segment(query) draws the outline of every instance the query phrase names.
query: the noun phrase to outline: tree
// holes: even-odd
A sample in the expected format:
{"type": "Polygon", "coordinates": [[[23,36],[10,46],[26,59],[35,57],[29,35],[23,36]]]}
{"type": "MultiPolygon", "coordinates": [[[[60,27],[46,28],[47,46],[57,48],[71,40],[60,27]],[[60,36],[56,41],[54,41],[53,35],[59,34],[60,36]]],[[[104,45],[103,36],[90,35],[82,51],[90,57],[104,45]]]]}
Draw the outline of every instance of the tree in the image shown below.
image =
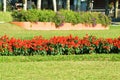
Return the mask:
{"type": "Polygon", "coordinates": [[[67,10],[70,10],[70,0],[67,0],[67,10]]]}
{"type": "Polygon", "coordinates": [[[24,10],[27,10],[27,0],[23,0],[24,6],[23,4],[24,10]]]}
{"type": "Polygon", "coordinates": [[[56,0],[53,0],[53,3],[54,11],[57,12],[57,9],[56,0]]]}
{"type": "Polygon", "coordinates": [[[41,0],[37,0],[37,8],[40,9],[41,9],[41,0]]]}
{"type": "Polygon", "coordinates": [[[6,12],[6,0],[3,0],[3,11],[6,12]]]}

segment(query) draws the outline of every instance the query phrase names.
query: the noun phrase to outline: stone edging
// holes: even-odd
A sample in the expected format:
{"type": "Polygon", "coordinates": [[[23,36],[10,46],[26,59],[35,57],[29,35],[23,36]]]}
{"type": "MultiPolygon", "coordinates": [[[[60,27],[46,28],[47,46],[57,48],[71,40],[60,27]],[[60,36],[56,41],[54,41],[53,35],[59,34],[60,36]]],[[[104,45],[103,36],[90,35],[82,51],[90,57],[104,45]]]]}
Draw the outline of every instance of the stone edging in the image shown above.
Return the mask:
{"type": "Polygon", "coordinates": [[[106,30],[110,28],[108,26],[104,26],[100,24],[98,24],[94,26],[90,24],[89,25],[87,24],[81,24],[73,25],[70,23],[65,23],[62,25],[56,28],[55,23],[51,22],[11,22],[11,23],[24,28],[24,29],[31,30],[106,30]]]}

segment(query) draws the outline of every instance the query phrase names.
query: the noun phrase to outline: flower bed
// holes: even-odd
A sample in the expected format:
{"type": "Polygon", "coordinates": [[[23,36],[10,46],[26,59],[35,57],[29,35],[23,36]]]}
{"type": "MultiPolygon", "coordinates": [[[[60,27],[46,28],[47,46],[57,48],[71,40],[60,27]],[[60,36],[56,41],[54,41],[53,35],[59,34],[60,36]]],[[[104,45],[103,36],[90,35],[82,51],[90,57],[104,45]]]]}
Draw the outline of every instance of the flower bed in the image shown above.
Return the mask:
{"type": "Polygon", "coordinates": [[[49,10],[29,10],[27,11],[14,11],[12,14],[13,18],[15,22],[11,22],[18,25],[21,26],[26,29],[31,30],[85,30],[83,29],[91,30],[92,28],[92,30],[96,29],[94,30],[104,29],[108,29],[111,22],[111,19],[104,14],[97,12],[77,12],[65,10],[61,10],[57,12],[56,12],[49,10]],[[24,25],[19,25],[18,23],[22,24],[24,25]]]}
{"type": "Polygon", "coordinates": [[[9,37],[5,35],[5,36],[0,37],[0,55],[3,56],[16,55],[14,56],[21,55],[67,55],[74,54],[72,55],[86,54],[97,53],[95,54],[100,53],[120,53],[120,37],[114,39],[110,38],[105,39],[101,38],[97,38],[94,36],[90,36],[86,35],[86,36],[82,38],[76,37],[78,36],[74,37],[72,35],[68,36],[63,36],[53,37],[49,39],[45,39],[40,36],[37,36],[30,40],[24,40],[12,38],[9,38],[9,37]]]}

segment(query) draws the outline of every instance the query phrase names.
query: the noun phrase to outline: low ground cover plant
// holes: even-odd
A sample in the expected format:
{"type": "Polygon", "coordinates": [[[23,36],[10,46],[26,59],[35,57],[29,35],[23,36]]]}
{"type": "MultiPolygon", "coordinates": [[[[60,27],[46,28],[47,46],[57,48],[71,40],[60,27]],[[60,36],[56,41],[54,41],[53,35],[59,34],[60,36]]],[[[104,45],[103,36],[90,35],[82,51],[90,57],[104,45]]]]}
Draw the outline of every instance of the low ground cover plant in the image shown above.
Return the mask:
{"type": "Polygon", "coordinates": [[[93,26],[94,26],[99,23],[105,26],[110,25],[111,21],[111,19],[104,14],[103,13],[95,12],[76,12],[69,10],[70,11],[66,10],[61,10],[57,12],[55,12],[51,10],[39,10],[34,9],[25,11],[24,10],[20,11],[14,11],[12,14],[13,19],[14,17],[14,21],[25,21],[36,22],[40,21],[38,22],[53,22],[58,26],[62,24],[67,22],[68,23],[72,23],[73,25],[76,24],[80,23],[87,24],[93,24],[93,26]]]}
{"type": "Polygon", "coordinates": [[[15,55],[13,56],[22,55],[72,55],[87,54],[91,54],[96,53],[94,54],[107,53],[120,53],[120,37],[112,39],[113,38],[96,38],[95,36],[91,36],[87,35],[85,37],[81,38],[77,37],[78,36],[74,37],[72,35],[68,36],[55,36],[49,39],[44,39],[44,38],[40,36],[36,36],[30,40],[27,40],[17,39],[13,37],[9,38],[9,37],[5,35],[5,36],[0,37],[0,55],[2,56],[6,56],[15,55]]]}

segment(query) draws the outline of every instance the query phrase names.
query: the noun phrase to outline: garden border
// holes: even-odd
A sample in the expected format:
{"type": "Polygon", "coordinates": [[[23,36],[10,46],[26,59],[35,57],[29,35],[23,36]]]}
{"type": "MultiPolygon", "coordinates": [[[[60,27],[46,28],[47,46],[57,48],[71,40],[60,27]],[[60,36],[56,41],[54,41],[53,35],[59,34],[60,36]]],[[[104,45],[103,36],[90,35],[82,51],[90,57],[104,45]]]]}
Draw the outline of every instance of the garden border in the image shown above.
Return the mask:
{"type": "Polygon", "coordinates": [[[81,24],[81,23],[74,25],[71,24],[73,23],[64,23],[61,25],[57,27],[56,27],[55,23],[51,22],[11,22],[11,23],[21,27],[27,30],[108,30],[109,28],[109,26],[105,26],[101,24],[91,25],[93,24],[81,24]]]}

